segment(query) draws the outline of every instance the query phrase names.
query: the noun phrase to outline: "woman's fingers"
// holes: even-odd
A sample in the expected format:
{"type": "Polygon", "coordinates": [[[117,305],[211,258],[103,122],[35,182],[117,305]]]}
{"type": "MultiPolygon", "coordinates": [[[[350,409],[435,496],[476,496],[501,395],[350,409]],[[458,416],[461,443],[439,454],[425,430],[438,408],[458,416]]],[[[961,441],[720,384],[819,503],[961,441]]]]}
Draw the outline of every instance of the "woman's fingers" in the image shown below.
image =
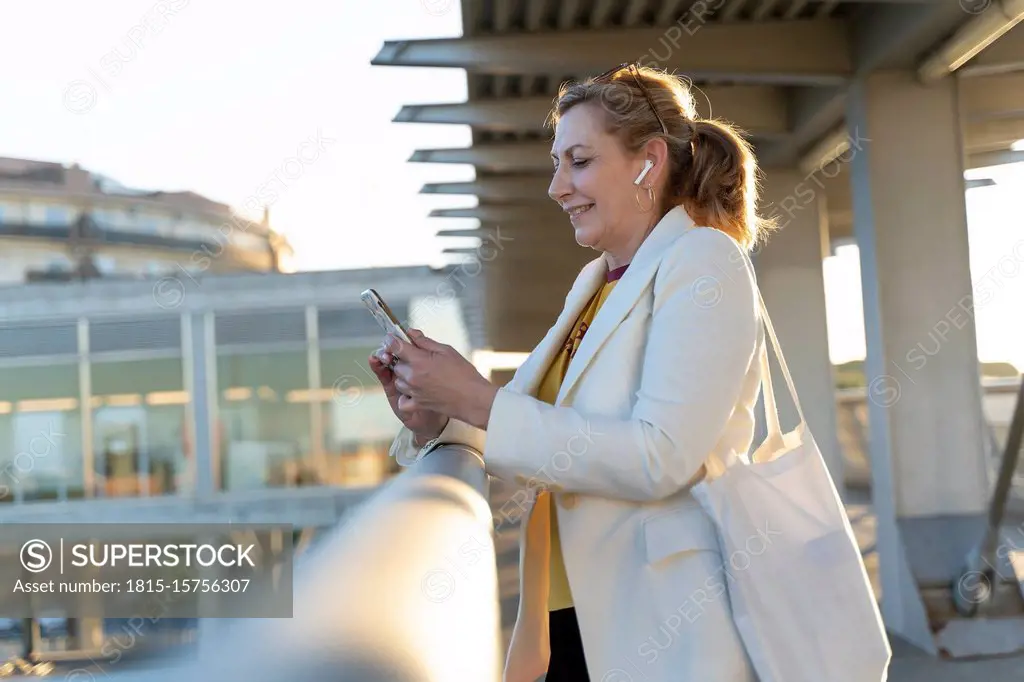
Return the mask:
{"type": "Polygon", "coordinates": [[[375,354],[371,354],[368,358],[368,362],[371,370],[377,378],[383,382],[387,376],[391,371],[381,359],[375,354]]]}
{"type": "Polygon", "coordinates": [[[371,356],[379,360],[381,364],[388,366],[391,364],[392,358],[392,354],[388,351],[385,341],[379,348],[375,350],[371,356]]]}
{"type": "Polygon", "coordinates": [[[413,375],[417,372],[412,362],[405,360],[399,360],[390,370],[396,378],[407,382],[411,382],[413,375]]]}
{"type": "Polygon", "coordinates": [[[415,399],[407,395],[403,394],[399,397],[398,404],[398,409],[404,413],[411,414],[421,409],[415,399]]]}
{"type": "Polygon", "coordinates": [[[395,386],[395,376],[392,370],[374,355],[369,356],[369,363],[371,370],[383,388],[385,394],[390,400],[394,399],[398,392],[395,386]]]}
{"type": "Polygon", "coordinates": [[[403,379],[397,376],[396,376],[394,380],[394,385],[397,391],[406,396],[408,396],[413,393],[411,385],[403,379]]]}
{"type": "Polygon", "coordinates": [[[410,329],[409,332],[410,337],[418,347],[431,352],[444,352],[447,348],[447,346],[429,338],[417,329],[410,329]]]}
{"type": "Polygon", "coordinates": [[[416,361],[427,355],[427,351],[418,348],[415,344],[404,342],[390,334],[386,334],[383,350],[391,354],[399,357],[406,361],[416,361]]]}
{"type": "Polygon", "coordinates": [[[390,365],[391,358],[382,359],[372,354],[369,359],[369,364],[374,374],[382,384],[387,385],[393,381],[394,377],[394,367],[390,365]]]}

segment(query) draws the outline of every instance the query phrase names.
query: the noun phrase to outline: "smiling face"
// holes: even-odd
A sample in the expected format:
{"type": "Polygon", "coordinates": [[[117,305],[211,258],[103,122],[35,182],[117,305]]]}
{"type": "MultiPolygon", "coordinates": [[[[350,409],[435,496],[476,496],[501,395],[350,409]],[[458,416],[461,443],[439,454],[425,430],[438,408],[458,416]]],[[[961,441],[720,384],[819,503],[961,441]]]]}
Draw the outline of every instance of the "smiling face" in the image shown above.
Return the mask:
{"type": "MultiPolygon", "coordinates": [[[[571,108],[558,120],[552,152],[555,169],[548,193],[568,214],[575,231],[576,240],[580,245],[609,253],[616,264],[627,264],[655,218],[656,212],[643,212],[637,204],[638,187],[632,183],[643,169],[645,158],[655,162],[642,184],[644,188],[656,182],[660,174],[656,153],[630,153],[617,137],[607,132],[603,114],[596,105],[581,104],[571,108]]],[[[643,189],[639,189],[645,204],[649,200],[643,189]]]]}

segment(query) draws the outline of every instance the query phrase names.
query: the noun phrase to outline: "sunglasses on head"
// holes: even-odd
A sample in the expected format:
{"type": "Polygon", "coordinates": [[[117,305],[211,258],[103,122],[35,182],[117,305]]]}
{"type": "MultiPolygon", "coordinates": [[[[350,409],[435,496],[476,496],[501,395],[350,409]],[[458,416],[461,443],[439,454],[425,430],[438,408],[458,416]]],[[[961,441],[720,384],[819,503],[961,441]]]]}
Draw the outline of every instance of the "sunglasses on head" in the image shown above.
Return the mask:
{"type": "Polygon", "coordinates": [[[660,125],[663,133],[668,134],[667,128],[654,103],[648,90],[642,82],[637,65],[632,62],[628,62],[619,65],[593,78],[591,82],[600,83],[611,82],[614,76],[622,70],[626,69],[636,84],[640,89],[652,110],[660,125]]]}

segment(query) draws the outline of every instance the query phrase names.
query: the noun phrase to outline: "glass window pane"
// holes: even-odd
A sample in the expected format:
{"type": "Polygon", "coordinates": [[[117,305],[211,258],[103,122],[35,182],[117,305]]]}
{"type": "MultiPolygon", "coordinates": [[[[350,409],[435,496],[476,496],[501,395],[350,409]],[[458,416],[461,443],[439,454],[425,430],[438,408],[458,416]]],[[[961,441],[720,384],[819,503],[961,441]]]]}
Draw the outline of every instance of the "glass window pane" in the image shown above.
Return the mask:
{"type": "Polygon", "coordinates": [[[92,366],[92,396],[96,495],[103,496],[165,495],[191,491],[193,482],[192,451],[186,430],[186,417],[189,399],[184,389],[182,362],[181,358],[161,358],[134,361],[94,362],[92,366]]]}
{"type": "Polygon", "coordinates": [[[71,209],[65,206],[51,205],[45,208],[44,223],[49,226],[64,226],[68,225],[72,222],[71,217],[71,209]]]}
{"type": "Polygon", "coordinates": [[[43,225],[46,221],[46,215],[47,205],[44,203],[29,201],[27,204],[26,219],[26,223],[37,225],[43,225]]]}
{"type": "Polygon", "coordinates": [[[219,436],[222,484],[225,490],[243,490],[267,487],[292,487],[314,483],[318,480],[310,446],[310,418],[308,376],[306,352],[297,350],[266,353],[220,355],[217,364],[219,422],[216,430],[219,436]]]}
{"type": "Polygon", "coordinates": [[[13,201],[8,201],[3,204],[3,213],[5,221],[12,224],[26,221],[27,206],[23,202],[13,201]]]}
{"type": "Polygon", "coordinates": [[[358,487],[378,485],[397,470],[395,464],[388,455],[390,446],[402,425],[390,409],[387,399],[367,364],[367,357],[377,348],[368,346],[333,349],[322,349],[321,354],[321,377],[324,430],[324,446],[327,462],[326,482],[332,485],[341,485],[358,487]]]}
{"type": "Polygon", "coordinates": [[[82,496],[83,478],[78,370],[77,363],[34,367],[11,367],[0,370],[3,386],[3,395],[0,401],[0,502],[11,502],[19,492],[25,500],[57,499],[66,483],[70,497],[82,496]]]}

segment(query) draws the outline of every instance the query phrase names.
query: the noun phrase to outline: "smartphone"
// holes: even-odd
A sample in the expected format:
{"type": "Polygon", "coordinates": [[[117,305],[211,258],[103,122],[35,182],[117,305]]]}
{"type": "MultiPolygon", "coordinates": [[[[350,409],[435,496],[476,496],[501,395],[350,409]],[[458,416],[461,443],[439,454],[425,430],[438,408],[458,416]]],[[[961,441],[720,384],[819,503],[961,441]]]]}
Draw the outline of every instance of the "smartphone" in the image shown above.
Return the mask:
{"type": "Polygon", "coordinates": [[[384,331],[407,343],[412,343],[411,339],[403,326],[383,299],[373,288],[362,291],[360,296],[362,300],[384,331]]]}

